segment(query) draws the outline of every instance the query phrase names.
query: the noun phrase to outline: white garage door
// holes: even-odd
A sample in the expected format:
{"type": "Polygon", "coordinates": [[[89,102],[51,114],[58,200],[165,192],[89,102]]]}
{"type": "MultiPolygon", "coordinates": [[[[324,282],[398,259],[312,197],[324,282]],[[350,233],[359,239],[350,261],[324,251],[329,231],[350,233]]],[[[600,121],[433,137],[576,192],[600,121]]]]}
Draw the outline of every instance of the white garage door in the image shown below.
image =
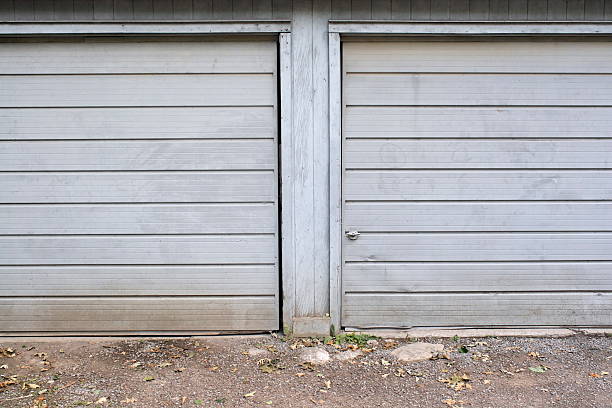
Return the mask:
{"type": "Polygon", "coordinates": [[[276,42],[270,41],[97,41],[0,43],[0,332],[160,332],[244,330],[260,331],[278,329],[278,238],[277,195],[276,42]]]}
{"type": "Polygon", "coordinates": [[[361,233],[356,239],[343,238],[343,325],[348,327],[586,325],[612,325],[612,87],[612,42],[574,42],[557,40],[544,42],[522,41],[492,42],[348,42],[343,45],[344,92],[343,143],[343,229],[361,233]]]}

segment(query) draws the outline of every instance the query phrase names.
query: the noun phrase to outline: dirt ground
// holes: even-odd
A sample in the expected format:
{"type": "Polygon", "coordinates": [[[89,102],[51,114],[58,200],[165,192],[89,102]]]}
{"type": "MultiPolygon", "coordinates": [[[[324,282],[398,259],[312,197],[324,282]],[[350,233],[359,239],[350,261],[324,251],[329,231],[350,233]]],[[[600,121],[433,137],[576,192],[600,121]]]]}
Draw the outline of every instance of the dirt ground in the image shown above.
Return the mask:
{"type": "Polygon", "coordinates": [[[566,338],[480,338],[418,339],[432,343],[444,344],[445,350],[429,360],[409,364],[396,362],[390,354],[393,349],[417,340],[378,340],[366,342],[367,338],[314,339],[300,340],[267,335],[234,337],[97,339],[34,342],[0,342],[0,407],[42,408],[47,407],[241,407],[256,406],[289,407],[467,407],[612,407],[612,350],[612,337],[576,335],[566,338]],[[308,347],[319,347],[329,352],[331,360],[323,365],[306,364],[301,356],[308,347]],[[339,361],[336,356],[347,356],[346,349],[364,353],[349,361],[339,361]]]}

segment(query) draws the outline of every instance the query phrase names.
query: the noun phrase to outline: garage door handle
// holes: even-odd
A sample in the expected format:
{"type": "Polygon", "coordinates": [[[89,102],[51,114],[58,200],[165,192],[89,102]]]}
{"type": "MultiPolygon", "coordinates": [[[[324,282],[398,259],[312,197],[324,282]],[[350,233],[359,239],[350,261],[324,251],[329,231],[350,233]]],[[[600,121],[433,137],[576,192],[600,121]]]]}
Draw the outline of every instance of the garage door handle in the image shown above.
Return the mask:
{"type": "Polygon", "coordinates": [[[345,234],[348,239],[352,240],[356,240],[361,234],[357,231],[347,231],[345,234]]]}

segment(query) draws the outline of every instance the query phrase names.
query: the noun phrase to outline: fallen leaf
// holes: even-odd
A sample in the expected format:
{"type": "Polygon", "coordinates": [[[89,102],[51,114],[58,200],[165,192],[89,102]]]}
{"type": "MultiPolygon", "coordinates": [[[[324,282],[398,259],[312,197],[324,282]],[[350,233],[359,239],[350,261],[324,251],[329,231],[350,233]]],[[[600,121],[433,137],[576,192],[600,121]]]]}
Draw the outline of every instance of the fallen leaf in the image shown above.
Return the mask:
{"type": "Polygon", "coordinates": [[[4,364],[5,365],[0,365],[0,369],[8,369],[8,365],[4,364]]]}
{"type": "Polygon", "coordinates": [[[297,377],[301,377],[305,376],[305,373],[304,373],[298,372],[300,373],[296,373],[295,376],[297,377]]]}
{"type": "Polygon", "coordinates": [[[126,398],[126,399],[119,401],[124,404],[129,404],[137,402],[137,399],[135,398],[126,398]]]}
{"type": "Polygon", "coordinates": [[[539,366],[531,367],[529,367],[529,370],[535,373],[543,373],[547,371],[550,368],[542,365],[539,366]]]}
{"type": "Polygon", "coordinates": [[[249,398],[254,396],[256,392],[257,391],[253,391],[243,395],[244,398],[249,398]]]}
{"type": "Polygon", "coordinates": [[[142,379],[146,382],[154,381],[155,379],[155,378],[151,376],[147,376],[142,379]]]}
{"type": "Polygon", "coordinates": [[[381,364],[384,366],[390,366],[391,364],[390,362],[384,359],[381,359],[381,364]]]}
{"type": "Polygon", "coordinates": [[[10,348],[0,348],[0,356],[2,357],[6,357],[10,358],[15,357],[17,353],[16,352],[14,349],[10,348]]]}
{"type": "Polygon", "coordinates": [[[107,397],[102,397],[98,399],[95,403],[96,404],[101,405],[107,403],[108,401],[107,397]]]}
{"type": "Polygon", "coordinates": [[[136,368],[141,367],[145,364],[141,362],[136,362],[132,364],[131,363],[130,368],[136,368]]]}
{"type": "Polygon", "coordinates": [[[168,367],[172,365],[172,363],[168,362],[163,362],[158,365],[158,367],[163,368],[168,367]]]}

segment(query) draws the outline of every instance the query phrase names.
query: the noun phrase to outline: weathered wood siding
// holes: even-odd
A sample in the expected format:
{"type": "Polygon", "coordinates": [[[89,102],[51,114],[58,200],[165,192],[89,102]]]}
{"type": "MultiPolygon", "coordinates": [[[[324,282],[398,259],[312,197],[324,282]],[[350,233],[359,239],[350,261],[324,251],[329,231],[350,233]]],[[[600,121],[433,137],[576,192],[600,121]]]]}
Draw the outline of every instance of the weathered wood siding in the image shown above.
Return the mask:
{"type": "Polygon", "coordinates": [[[295,12],[303,12],[302,2],[311,9],[314,2],[317,11],[335,19],[370,20],[576,20],[600,20],[612,18],[612,2],[608,0],[407,0],[308,0],[304,2],[296,0],[93,0],[67,1],[63,0],[3,0],[0,5],[0,18],[6,20],[144,20],[162,19],[187,20],[214,19],[280,19],[291,18],[295,12]]]}
{"type": "Polygon", "coordinates": [[[361,232],[357,240],[344,239],[343,298],[343,324],[350,327],[522,325],[610,325],[612,277],[612,176],[612,123],[610,119],[612,100],[612,42],[533,41],[527,42],[509,40],[503,43],[471,42],[344,42],[344,230],[361,232]]]}
{"type": "Polygon", "coordinates": [[[277,118],[277,44],[271,39],[236,41],[164,41],[140,39],[136,41],[100,41],[8,42],[0,44],[0,332],[70,332],[272,330],[279,328],[277,118]]]}

